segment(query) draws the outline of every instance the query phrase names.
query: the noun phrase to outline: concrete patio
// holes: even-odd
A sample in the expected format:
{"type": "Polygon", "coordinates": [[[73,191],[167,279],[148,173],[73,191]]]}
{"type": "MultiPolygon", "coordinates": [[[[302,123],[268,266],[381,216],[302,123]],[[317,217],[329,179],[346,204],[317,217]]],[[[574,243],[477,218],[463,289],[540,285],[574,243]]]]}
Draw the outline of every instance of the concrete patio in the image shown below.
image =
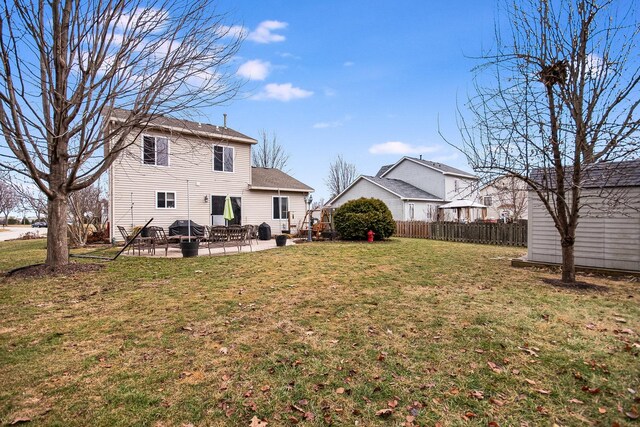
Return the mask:
{"type": "MultiPolygon", "coordinates": [[[[240,251],[238,251],[238,246],[231,242],[226,245],[226,252],[222,245],[217,244],[211,247],[211,254],[210,254],[205,242],[199,247],[198,256],[212,256],[233,255],[241,253],[247,253],[275,249],[278,247],[274,238],[269,240],[259,240],[257,244],[255,240],[252,241],[252,245],[245,244],[240,246],[240,251]]],[[[164,247],[156,247],[155,254],[151,253],[147,248],[143,248],[140,252],[140,256],[160,258],[182,258],[181,248],[174,244],[169,246],[166,257],[164,247]]],[[[134,255],[133,251],[127,251],[122,255],[135,256],[139,257],[137,248],[134,255]]],[[[293,246],[295,244],[292,239],[287,239],[286,246],[293,246]]]]}

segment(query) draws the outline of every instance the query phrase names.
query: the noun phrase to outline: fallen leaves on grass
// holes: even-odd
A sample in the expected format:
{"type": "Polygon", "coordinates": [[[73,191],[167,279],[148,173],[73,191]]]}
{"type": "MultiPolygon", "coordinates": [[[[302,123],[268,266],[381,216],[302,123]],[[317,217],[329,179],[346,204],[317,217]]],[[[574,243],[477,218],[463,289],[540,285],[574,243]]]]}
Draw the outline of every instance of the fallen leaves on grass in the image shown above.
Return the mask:
{"type": "Polygon", "coordinates": [[[393,409],[389,408],[385,408],[377,411],[376,411],[375,415],[379,417],[384,418],[391,416],[393,413],[393,409]]]}
{"type": "Polygon", "coordinates": [[[484,398],[484,392],[478,390],[474,390],[470,392],[470,397],[472,397],[478,400],[483,400],[484,398]]]}
{"type": "Polygon", "coordinates": [[[493,372],[497,373],[501,373],[502,371],[502,369],[496,364],[494,362],[488,361],[487,364],[493,372]]]}
{"type": "Polygon", "coordinates": [[[596,394],[600,393],[600,389],[596,387],[597,388],[591,388],[587,386],[583,386],[581,390],[587,392],[591,394],[596,394]]]}
{"type": "Polygon", "coordinates": [[[251,420],[249,427],[266,427],[268,423],[264,420],[259,419],[257,416],[254,416],[251,420]]]}

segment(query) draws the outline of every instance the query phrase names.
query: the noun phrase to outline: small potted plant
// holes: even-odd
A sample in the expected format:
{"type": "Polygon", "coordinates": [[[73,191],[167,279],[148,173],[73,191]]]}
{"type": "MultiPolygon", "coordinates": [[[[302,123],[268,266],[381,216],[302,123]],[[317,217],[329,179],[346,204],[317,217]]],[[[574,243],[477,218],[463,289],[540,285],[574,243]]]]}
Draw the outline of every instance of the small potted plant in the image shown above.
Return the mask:
{"type": "Polygon", "coordinates": [[[196,240],[185,240],[180,242],[180,246],[183,257],[194,257],[198,256],[199,244],[200,243],[196,240]]]}
{"type": "Polygon", "coordinates": [[[286,234],[280,234],[275,237],[277,247],[285,246],[286,245],[286,241],[288,237],[288,235],[286,234]]]}

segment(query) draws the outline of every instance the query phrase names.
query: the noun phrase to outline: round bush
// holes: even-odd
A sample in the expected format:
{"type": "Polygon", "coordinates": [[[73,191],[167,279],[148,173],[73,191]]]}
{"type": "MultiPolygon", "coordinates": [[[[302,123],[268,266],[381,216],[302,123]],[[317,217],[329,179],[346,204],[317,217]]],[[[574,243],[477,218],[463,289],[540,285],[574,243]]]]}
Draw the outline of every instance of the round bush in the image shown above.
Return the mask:
{"type": "Polygon", "coordinates": [[[346,240],[363,240],[367,238],[367,233],[370,229],[375,232],[374,240],[381,240],[390,237],[394,233],[396,225],[391,213],[388,207],[381,200],[373,198],[361,198],[348,202],[336,209],[333,218],[336,229],[342,238],[346,240]]]}

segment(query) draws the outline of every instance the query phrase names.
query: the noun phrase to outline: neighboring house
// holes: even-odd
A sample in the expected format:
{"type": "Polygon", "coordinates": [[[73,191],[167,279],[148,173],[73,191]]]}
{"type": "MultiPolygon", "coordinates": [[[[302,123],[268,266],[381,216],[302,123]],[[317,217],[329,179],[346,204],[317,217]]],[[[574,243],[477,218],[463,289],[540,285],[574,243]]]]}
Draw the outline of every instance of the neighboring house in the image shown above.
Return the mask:
{"type": "MultiPolygon", "coordinates": [[[[640,160],[612,163],[599,163],[588,172],[588,176],[584,179],[581,200],[582,204],[574,249],[576,266],[618,269],[640,271],[640,160]]],[[[528,209],[529,213],[527,260],[537,262],[561,264],[562,259],[559,235],[550,216],[535,192],[529,191],[528,209]]]]}
{"type": "Polygon", "coordinates": [[[486,185],[480,188],[479,193],[478,202],[487,206],[485,219],[493,219],[497,220],[507,218],[513,220],[527,219],[528,215],[527,205],[528,197],[527,185],[522,181],[510,176],[502,176],[493,180],[486,185]]]}
{"type": "MultiPolygon", "coordinates": [[[[360,176],[348,187],[329,202],[333,207],[337,207],[349,201],[363,197],[380,199],[389,207],[394,219],[399,221],[418,220],[422,221],[449,220],[456,218],[456,212],[447,210],[438,212],[438,207],[448,202],[460,199],[467,199],[476,200],[478,177],[441,163],[410,157],[404,157],[394,164],[383,166],[375,176],[360,176]]],[[[470,221],[482,215],[474,209],[471,214],[471,218],[464,218],[470,221]]]]}
{"type": "MultiPolygon", "coordinates": [[[[118,157],[109,170],[109,200],[111,237],[121,240],[117,226],[123,226],[129,230],[134,226],[144,225],[150,218],[154,218],[152,224],[166,228],[176,220],[187,219],[188,213],[192,221],[202,225],[215,225],[224,224],[223,211],[226,195],[230,196],[235,217],[231,224],[248,224],[259,225],[265,221],[276,235],[289,228],[289,220],[294,228],[304,216],[306,208],[304,197],[314,190],[278,169],[255,168],[251,166],[251,149],[256,140],[225,126],[217,126],[165,117],[153,118],[143,132],[132,132],[133,143],[118,157]]],[[[123,119],[123,112],[117,110],[109,120],[115,121],[123,119]]]]}

